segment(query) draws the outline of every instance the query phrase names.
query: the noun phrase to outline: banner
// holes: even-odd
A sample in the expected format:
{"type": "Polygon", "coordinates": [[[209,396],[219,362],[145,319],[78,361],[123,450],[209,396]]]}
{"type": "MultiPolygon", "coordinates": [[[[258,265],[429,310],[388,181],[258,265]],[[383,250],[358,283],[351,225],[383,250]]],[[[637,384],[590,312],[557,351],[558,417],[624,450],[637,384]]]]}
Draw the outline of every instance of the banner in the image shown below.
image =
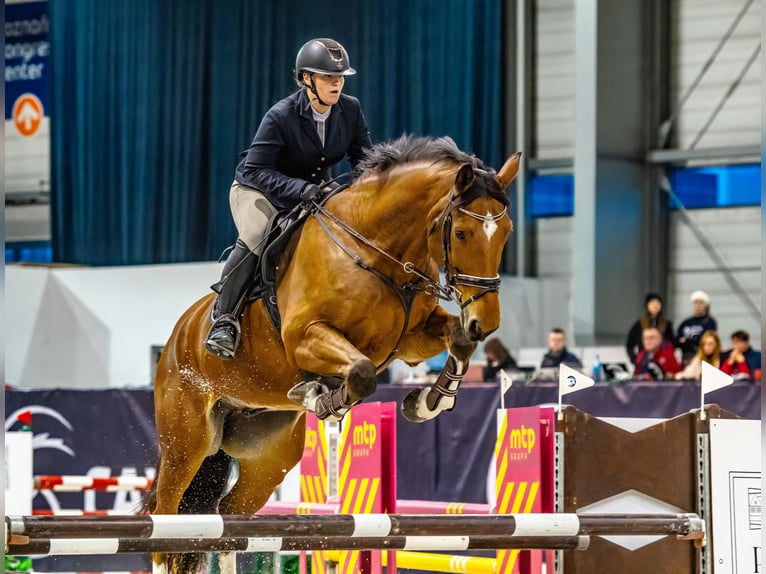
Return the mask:
{"type": "MultiPolygon", "coordinates": [[[[49,391],[5,392],[6,407],[5,430],[11,432],[20,430],[24,424],[16,419],[19,413],[29,410],[31,414],[31,439],[34,475],[84,475],[97,477],[116,476],[145,476],[153,478],[157,455],[157,447],[154,423],[153,396],[151,392],[137,392],[125,390],[49,391]]],[[[140,501],[140,492],[63,492],[39,491],[32,500],[32,508],[44,510],[75,509],[85,510],[134,508],[140,501]]],[[[20,471],[14,456],[8,462],[8,473],[20,471]]]]}
{"type": "MultiPolygon", "coordinates": [[[[540,495],[542,476],[542,460],[541,411],[540,407],[527,407],[497,411],[497,440],[495,448],[496,466],[496,514],[538,513],[542,512],[542,499],[540,495]]],[[[542,551],[497,550],[497,574],[541,573],[542,565],[542,551]]]]}
{"type": "Polygon", "coordinates": [[[49,40],[48,2],[17,2],[5,4],[5,126],[6,148],[5,167],[7,195],[48,193],[50,187],[50,131],[49,40]]]}

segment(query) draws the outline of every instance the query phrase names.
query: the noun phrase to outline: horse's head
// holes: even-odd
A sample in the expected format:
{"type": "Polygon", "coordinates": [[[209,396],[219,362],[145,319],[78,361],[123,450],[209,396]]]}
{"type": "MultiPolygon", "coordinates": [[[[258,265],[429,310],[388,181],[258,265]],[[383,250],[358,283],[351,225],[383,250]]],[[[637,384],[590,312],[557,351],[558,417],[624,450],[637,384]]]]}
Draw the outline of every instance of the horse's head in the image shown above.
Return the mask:
{"type": "Polygon", "coordinates": [[[498,271],[504,246],[513,227],[508,212],[508,200],[505,189],[518,172],[521,153],[516,153],[508,159],[497,175],[476,168],[469,164],[462,165],[457,172],[448,202],[438,217],[434,219],[429,232],[429,251],[436,261],[443,262],[447,283],[454,289],[455,297],[461,308],[461,320],[463,328],[469,339],[473,341],[482,340],[498,328],[500,321],[500,307],[498,293],[500,282],[498,271]]]}

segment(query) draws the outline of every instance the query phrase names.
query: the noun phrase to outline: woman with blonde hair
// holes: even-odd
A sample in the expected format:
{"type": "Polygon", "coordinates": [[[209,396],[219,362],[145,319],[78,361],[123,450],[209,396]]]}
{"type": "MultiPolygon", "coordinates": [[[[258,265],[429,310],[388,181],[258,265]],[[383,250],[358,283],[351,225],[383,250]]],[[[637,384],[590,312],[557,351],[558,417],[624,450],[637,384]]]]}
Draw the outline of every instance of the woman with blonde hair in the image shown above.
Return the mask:
{"type": "Polygon", "coordinates": [[[708,330],[701,335],[697,352],[686,367],[681,372],[676,375],[676,379],[701,380],[701,366],[703,361],[707,362],[719,369],[721,365],[721,356],[722,346],[721,341],[716,331],[708,330]]]}

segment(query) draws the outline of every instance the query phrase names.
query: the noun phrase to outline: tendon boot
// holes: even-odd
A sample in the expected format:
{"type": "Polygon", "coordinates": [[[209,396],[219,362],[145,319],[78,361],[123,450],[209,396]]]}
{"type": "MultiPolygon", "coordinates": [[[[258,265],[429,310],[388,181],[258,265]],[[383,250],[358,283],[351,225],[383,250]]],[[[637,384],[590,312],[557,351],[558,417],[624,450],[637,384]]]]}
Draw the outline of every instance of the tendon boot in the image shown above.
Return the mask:
{"type": "Polygon", "coordinates": [[[237,240],[234,248],[226,261],[220,281],[211,287],[219,293],[211,314],[212,324],[205,343],[206,349],[210,352],[224,359],[233,359],[240,343],[241,334],[239,320],[239,314],[243,305],[243,301],[255,273],[259,259],[242,241],[237,240]]]}

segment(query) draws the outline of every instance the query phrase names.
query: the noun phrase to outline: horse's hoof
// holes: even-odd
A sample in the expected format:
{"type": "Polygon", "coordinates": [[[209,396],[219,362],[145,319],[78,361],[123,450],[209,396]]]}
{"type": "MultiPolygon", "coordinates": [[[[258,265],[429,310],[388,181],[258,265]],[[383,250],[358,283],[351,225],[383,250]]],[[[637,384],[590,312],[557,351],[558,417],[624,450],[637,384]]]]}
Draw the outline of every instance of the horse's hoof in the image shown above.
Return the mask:
{"type": "Polygon", "coordinates": [[[319,395],[329,392],[329,388],[325,385],[317,381],[304,381],[297,384],[288,391],[287,398],[292,402],[308,411],[315,412],[316,401],[319,395]]]}
{"type": "Polygon", "coordinates": [[[425,404],[425,397],[424,393],[428,392],[429,388],[419,388],[410,392],[403,400],[401,404],[401,411],[404,418],[410,422],[417,423],[422,423],[434,417],[437,413],[432,413],[431,417],[426,416],[423,412],[423,407],[425,404]]]}

